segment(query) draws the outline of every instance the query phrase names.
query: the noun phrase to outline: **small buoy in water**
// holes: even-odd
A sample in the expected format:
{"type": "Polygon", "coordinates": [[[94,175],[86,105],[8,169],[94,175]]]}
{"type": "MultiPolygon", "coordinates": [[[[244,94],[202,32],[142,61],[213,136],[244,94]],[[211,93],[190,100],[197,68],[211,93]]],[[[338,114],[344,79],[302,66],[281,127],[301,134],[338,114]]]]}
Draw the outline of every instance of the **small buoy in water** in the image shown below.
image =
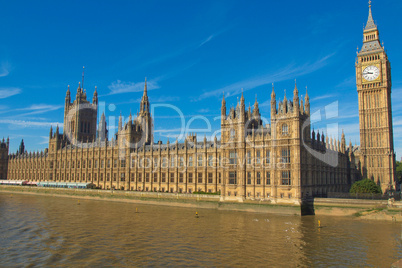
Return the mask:
{"type": "Polygon", "coordinates": [[[138,208],[136,208],[136,213],[138,213],[138,208]]]}
{"type": "Polygon", "coordinates": [[[321,228],[321,223],[319,219],[318,222],[318,228],[321,228]]]}
{"type": "Polygon", "coordinates": [[[198,212],[197,211],[195,217],[198,218],[199,218],[198,212]]]}
{"type": "Polygon", "coordinates": [[[80,205],[80,201],[79,199],[77,205],[80,205]]]}

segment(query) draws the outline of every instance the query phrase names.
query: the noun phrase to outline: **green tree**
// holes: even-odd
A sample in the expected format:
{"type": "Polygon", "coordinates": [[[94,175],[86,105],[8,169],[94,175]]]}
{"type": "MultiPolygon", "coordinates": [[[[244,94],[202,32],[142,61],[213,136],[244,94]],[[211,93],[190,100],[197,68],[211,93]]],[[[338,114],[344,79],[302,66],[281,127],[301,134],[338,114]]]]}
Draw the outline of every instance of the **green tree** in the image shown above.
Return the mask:
{"type": "Polygon", "coordinates": [[[398,161],[396,161],[396,178],[400,184],[401,182],[402,184],[402,162],[398,161]]]}
{"type": "Polygon", "coordinates": [[[365,179],[358,181],[353,184],[350,190],[350,193],[368,193],[381,194],[381,188],[373,181],[369,179],[365,179]]]}

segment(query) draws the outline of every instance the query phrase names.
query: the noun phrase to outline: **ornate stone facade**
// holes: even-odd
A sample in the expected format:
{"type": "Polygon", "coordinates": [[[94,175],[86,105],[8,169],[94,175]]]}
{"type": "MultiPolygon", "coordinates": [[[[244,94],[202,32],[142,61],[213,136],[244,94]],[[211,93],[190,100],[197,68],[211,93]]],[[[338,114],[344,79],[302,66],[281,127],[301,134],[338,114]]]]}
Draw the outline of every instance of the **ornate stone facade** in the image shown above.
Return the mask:
{"type": "Polygon", "coordinates": [[[392,114],[391,103],[391,67],[384,46],[380,44],[379,33],[378,29],[373,19],[370,4],[369,11],[369,15],[367,23],[363,33],[363,45],[357,56],[356,67],[356,79],[359,103],[360,139],[360,156],[363,169],[363,177],[374,180],[382,189],[384,193],[388,190],[395,189],[395,157],[393,139],[392,114]]]}
{"type": "MultiPolygon", "coordinates": [[[[101,116],[97,137],[92,142],[89,137],[86,142],[80,141],[80,127],[71,133],[59,133],[59,128],[50,131],[48,151],[37,153],[21,153],[10,156],[8,179],[19,179],[35,181],[58,181],[91,182],[103,189],[111,189],[189,193],[197,191],[212,192],[220,192],[224,200],[260,199],[273,202],[298,203],[304,198],[315,196],[324,196],[329,192],[347,191],[351,182],[355,177],[355,167],[352,146],[347,153],[344,134],[341,141],[330,141],[318,133],[311,132],[309,120],[310,110],[309,98],[307,92],[305,99],[300,101],[297,87],[295,85],[293,101],[285,99],[277,104],[274,88],[271,97],[271,124],[263,125],[256,99],[252,112],[250,107],[246,111],[243,94],[237,106],[226,113],[226,103],[223,97],[221,110],[222,114],[221,125],[222,132],[220,141],[215,137],[213,141],[197,141],[196,134],[188,135],[183,143],[153,143],[152,130],[152,119],[150,111],[146,82],[138,116],[133,120],[131,114],[124,126],[120,116],[116,138],[110,141],[106,139],[105,115],[101,116]],[[79,139],[68,139],[69,135],[79,139]]],[[[66,101],[66,110],[79,110],[75,105],[86,102],[86,97],[76,95],[81,100],[72,104],[66,101]]],[[[85,117],[78,116],[73,114],[72,118],[85,123],[85,117]]]]}
{"type": "MultiPolygon", "coordinates": [[[[96,130],[97,94],[96,88],[91,105],[87,100],[85,91],[79,85],[75,101],[71,103],[69,89],[66,95],[64,128],[62,132],[50,130],[49,147],[43,152],[14,154],[9,156],[8,167],[8,178],[36,181],[90,182],[103,189],[111,189],[189,193],[199,191],[215,193],[220,192],[223,200],[258,200],[276,203],[299,203],[304,199],[314,196],[325,196],[330,192],[346,192],[354,181],[362,177],[360,173],[388,177],[393,169],[392,122],[390,110],[390,85],[389,64],[382,46],[378,50],[360,51],[356,65],[359,97],[359,104],[362,144],[361,152],[350,144],[346,147],[346,140],[343,132],[340,140],[334,140],[312,130],[310,124],[310,101],[307,91],[304,99],[299,100],[299,91],[296,84],[291,99],[277,100],[274,88],[272,88],[270,122],[264,125],[256,98],[253,109],[246,109],[243,93],[236,106],[227,113],[225,97],[221,100],[221,138],[197,140],[196,134],[189,134],[183,143],[153,143],[153,125],[146,81],[140,107],[140,111],[134,120],[131,114],[124,124],[120,115],[117,133],[110,142],[107,138],[106,117],[103,113],[96,130]],[[385,141],[380,149],[383,165],[383,170],[373,170],[369,164],[373,156],[368,140],[373,138],[373,132],[382,133],[381,140],[385,141]],[[361,78],[368,63],[381,69],[381,80],[368,83],[361,78]],[[383,120],[381,124],[364,123],[379,115],[383,120]],[[380,103],[381,107],[367,106],[367,98],[369,103],[380,103]],[[359,160],[361,156],[364,161],[362,166],[359,160]],[[366,97],[374,93],[377,97],[366,97]]],[[[378,31],[366,27],[365,38],[378,39],[378,31]]]]}

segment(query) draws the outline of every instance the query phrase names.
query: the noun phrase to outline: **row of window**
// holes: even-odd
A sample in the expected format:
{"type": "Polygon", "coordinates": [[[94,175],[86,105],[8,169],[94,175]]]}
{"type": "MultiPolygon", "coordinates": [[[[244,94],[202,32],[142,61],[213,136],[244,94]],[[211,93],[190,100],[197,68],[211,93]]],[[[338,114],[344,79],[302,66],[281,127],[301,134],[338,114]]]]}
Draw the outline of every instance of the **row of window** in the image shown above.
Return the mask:
{"type": "MultiPolygon", "coordinates": [[[[61,168],[82,168],[86,168],[86,160],[82,160],[82,167],[81,165],[81,161],[77,159],[76,163],[75,161],[71,161],[71,165],[70,166],[70,161],[65,161],[57,162],[57,168],[60,168],[60,164],[61,164],[61,168]]],[[[126,167],[126,162],[123,158],[123,160],[120,160],[120,165],[121,169],[126,167]]],[[[106,163],[106,167],[109,168],[112,166],[111,164],[112,160],[107,160],[106,163]]],[[[117,168],[118,166],[118,160],[114,160],[113,162],[113,168],[117,168]]],[[[101,160],[100,163],[100,167],[103,168],[105,167],[105,160],[101,160]]],[[[92,168],[92,160],[88,160],[88,168],[92,168]]],[[[94,160],[94,168],[98,168],[98,160],[94,160]]],[[[53,168],[54,167],[53,162],[54,161],[50,161],[49,164],[49,168],[53,168]]],[[[31,169],[32,165],[30,162],[29,166],[31,169]]],[[[34,163],[34,167],[36,168],[36,166],[34,163]]]]}
{"type": "MultiPolygon", "coordinates": [[[[281,185],[291,185],[291,175],[290,171],[282,171],[281,178],[281,185]]],[[[229,172],[229,184],[237,184],[237,172],[235,171],[231,171],[233,172],[229,172]]],[[[261,172],[257,172],[256,175],[255,185],[261,185],[262,180],[261,176],[261,172]]],[[[252,184],[252,176],[251,172],[247,172],[247,184],[252,184]]],[[[271,183],[270,176],[270,172],[266,172],[266,178],[265,176],[266,181],[266,185],[270,185],[271,183]]]]}
{"type": "MultiPolygon", "coordinates": [[[[254,160],[251,156],[251,152],[249,149],[246,154],[246,164],[261,164],[261,151],[256,149],[254,160]]],[[[57,162],[57,168],[63,168],[81,168],[81,160],[75,161],[63,161],[57,162]]],[[[207,165],[211,167],[215,166],[215,164],[222,167],[222,159],[220,156],[216,159],[211,155],[209,155],[207,161],[207,165]]],[[[281,163],[291,163],[290,153],[290,149],[282,149],[281,154],[281,163]]],[[[229,165],[236,165],[238,160],[237,151],[229,151],[229,165]]],[[[143,158],[139,160],[139,167],[144,167],[148,168],[151,167],[151,159],[147,158],[143,158]]],[[[122,159],[119,166],[119,162],[116,158],[113,162],[113,168],[121,167],[119,168],[126,168],[126,160],[122,159]]],[[[105,162],[108,169],[112,166],[112,161],[102,159],[100,162],[100,168],[105,168],[105,162]]],[[[39,162],[38,164],[34,163],[27,163],[29,168],[43,168],[45,163],[39,162]]],[[[196,161],[197,167],[203,167],[203,155],[198,155],[196,161]]],[[[271,156],[270,151],[266,151],[265,161],[266,165],[271,163],[271,156]]],[[[161,166],[165,168],[168,166],[168,157],[162,157],[161,162],[161,166]]],[[[184,167],[185,162],[183,156],[180,156],[177,163],[179,167],[184,167]]],[[[193,167],[194,163],[193,156],[188,156],[188,167],[193,167]]],[[[170,157],[170,167],[176,167],[176,157],[170,157]]],[[[159,167],[159,159],[155,157],[153,161],[154,167],[159,167]]],[[[130,166],[133,167],[137,164],[137,159],[133,158],[130,166]]],[[[86,160],[82,160],[82,168],[86,168],[86,160]]],[[[92,160],[88,160],[88,168],[92,168],[92,160]]],[[[98,168],[98,160],[94,160],[94,168],[98,168]]],[[[49,168],[54,168],[53,161],[49,161],[49,168]]]]}
{"type": "MultiPolygon", "coordinates": [[[[373,56],[363,57],[362,60],[362,62],[366,62],[375,60],[379,60],[381,58],[380,55],[375,55],[373,56]]],[[[367,38],[369,36],[366,36],[366,40],[367,38]]]]}
{"type": "MultiPolygon", "coordinates": [[[[257,198],[260,198],[264,196],[259,192],[257,192],[256,195],[257,198]]],[[[289,192],[287,196],[290,200],[292,198],[292,194],[290,193],[289,192]]],[[[251,197],[252,195],[251,191],[250,193],[249,191],[247,194],[247,197],[251,197]]],[[[280,196],[280,198],[284,198],[284,193],[281,193],[280,196]]],[[[267,193],[266,196],[268,198],[270,198],[270,193],[267,193]]],[[[229,196],[231,195],[229,193],[231,192],[228,192],[229,196]]],[[[237,193],[234,194],[237,195],[237,193]]]]}
{"type": "MultiPolygon", "coordinates": [[[[151,182],[151,174],[152,174],[152,182],[158,182],[158,174],[156,173],[145,173],[144,178],[142,173],[139,173],[137,179],[138,182],[151,182]]],[[[80,180],[80,175],[72,173],[73,174],[56,173],[56,180],[80,180]]],[[[195,182],[199,183],[203,183],[203,173],[199,172],[200,173],[196,173],[197,178],[193,178],[193,173],[188,173],[188,183],[192,183],[195,182]]],[[[281,185],[291,185],[290,171],[282,171],[281,181],[281,185]]],[[[175,173],[161,173],[161,182],[165,182],[169,179],[169,182],[175,182],[175,173]],[[169,178],[167,178],[168,174],[169,178]]],[[[229,172],[229,184],[237,184],[237,171],[232,171],[234,172],[229,172]]],[[[110,181],[112,176],[113,181],[117,181],[117,173],[106,173],[106,181],[110,181]]],[[[260,172],[256,172],[256,176],[255,185],[261,185],[262,180],[260,172]]],[[[207,178],[207,183],[213,183],[213,173],[208,173],[207,178]]],[[[266,172],[266,186],[271,184],[270,176],[270,172],[266,172]]],[[[92,177],[90,172],[86,178],[85,172],[81,178],[83,180],[87,180],[91,181],[92,177]]],[[[184,183],[184,173],[179,173],[178,183],[184,183]]],[[[251,172],[247,172],[247,184],[252,184],[251,172]]],[[[125,173],[121,172],[120,175],[120,181],[125,181],[125,173]]],[[[220,185],[222,182],[222,178],[221,173],[218,173],[218,179],[217,181],[220,185]]],[[[104,181],[104,174],[100,172],[99,181],[104,181]]],[[[130,181],[135,182],[134,174],[135,173],[131,173],[130,181]]],[[[98,178],[97,173],[94,173],[93,179],[97,182],[98,178]]],[[[39,175],[43,180],[43,173],[41,174],[36,174],[36,179],[39,179],[39,175]]],[[[53,175],[52,172],[49,176],[49,180],[53,180],[53,175]]]]}

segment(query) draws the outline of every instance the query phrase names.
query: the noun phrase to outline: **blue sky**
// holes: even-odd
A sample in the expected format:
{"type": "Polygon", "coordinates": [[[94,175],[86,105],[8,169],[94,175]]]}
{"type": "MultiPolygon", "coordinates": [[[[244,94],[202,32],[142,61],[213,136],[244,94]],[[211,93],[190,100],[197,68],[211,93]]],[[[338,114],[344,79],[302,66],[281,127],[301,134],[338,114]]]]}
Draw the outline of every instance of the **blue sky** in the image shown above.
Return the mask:
{"type": "MultiPolygon", "coordinates": [[[[282,99],[285,93],[291,98],[296,78],[300,94],[304,96],[307,85],[311,103],[311,111],[322,113],[327,106],[338,107],[337,116],[315,124],[316,129],[332,132],[324,127],[338,125],[338,131],[344,129],[347,141],[359,144],[358,113],[355,71],[356,48],[362,46],[363,26],[368,18],[368,4],[366,0],[346,1],[241,1],[229,0],[225,1],[0,1],[0,137],[10,137],[11,152],[15,152],[23,137],[27,150],[40,150],[47,147],[50,125],[63,124],[64,99],[68,84],[70,85],[73,99],[85,65],[85,88],[91,99],[96,85],[110,126],[121,113],[126,119],[131,111],[136,114],[142,94],[144,78],[148,79],[149,96],[151,104],[171,105],[154,109],[155,140],[175,140],[180,131],[181,122],[176,106],[184,116],[188,132],[196,132],[201,136],[219,134],[220,122],[215,118],[220,115],[221,98],[224,90],[228,107],[236,103],[243,87],[246,103],[253,105],[256,94],[262,115],[269,120],[271,84],[275,83],[276,97],[282,99]],[[203,119],[208,119],[210,126],[203,119]]],[[[392,91],[394,134],[397,158],[402,156],[402,61],[400,26],[402,22],[402,0],[374,0],[372,4],[373,14],[392,65],[392,91]]]]}

